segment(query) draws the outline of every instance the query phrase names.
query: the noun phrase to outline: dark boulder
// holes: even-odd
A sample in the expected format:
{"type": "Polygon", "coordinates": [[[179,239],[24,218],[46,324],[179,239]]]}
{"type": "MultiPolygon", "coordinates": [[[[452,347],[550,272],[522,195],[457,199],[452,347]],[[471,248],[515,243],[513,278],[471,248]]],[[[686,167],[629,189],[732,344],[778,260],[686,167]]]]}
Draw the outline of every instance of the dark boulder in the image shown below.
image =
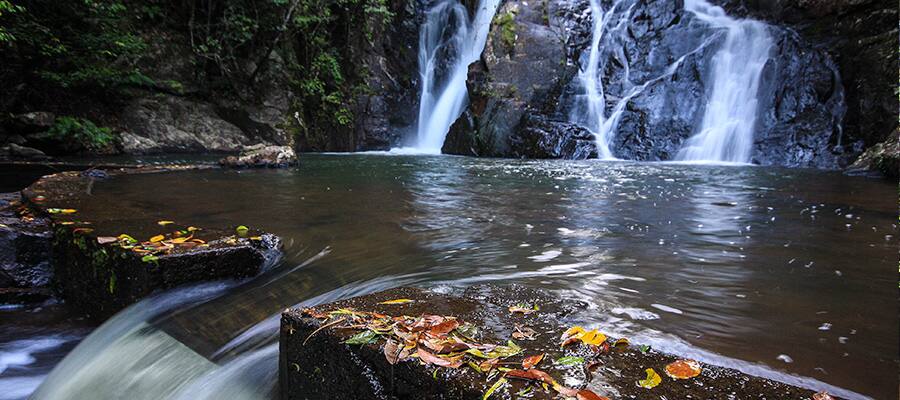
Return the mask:
{"type": "Polygon", "coordinates": [[[47,287],[51,277],[51,239],[50,224],[48,219],[31,214],[27,209],[22,207],[20,192],[0,194],[0,287],[15,288],[30,288],[47,287]]]}

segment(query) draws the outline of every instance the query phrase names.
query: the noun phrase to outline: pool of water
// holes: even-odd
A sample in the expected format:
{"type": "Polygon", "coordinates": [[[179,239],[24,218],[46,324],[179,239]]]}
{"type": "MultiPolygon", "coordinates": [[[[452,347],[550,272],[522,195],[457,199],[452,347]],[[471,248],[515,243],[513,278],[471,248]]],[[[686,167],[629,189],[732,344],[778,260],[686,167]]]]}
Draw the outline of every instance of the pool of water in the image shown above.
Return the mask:
{"type": "MultiPolygon", "coordinates": [[[[159,233],[158,218],[187,225],[221,227],[242,224],[274,233],[285,239],[285,257],[273,270],[198,305],[156,315],[149,321],[237,376],[275,367],[272,346],[278,310],[297,303],[326,301],[402,285],[415,285],[446,290],[481,283],[516,283],[548,289],[562,296],[585,301],[590,307],[578,317],[584,324],[664,350],[808,386],[846,388],[850,397],[894,398],[898,388],[897,237],[897,186],[886,182],[823,171],[744,166],[720,166],[655,163],[491,160],[444,156],[303,155],[300,169],[239,171],[211,170],[129,176],[98,182],[85,202],[69,205],[97,217],[97,230],[114,234],[126,232],[136,237],[159,233]]],[[[164,369],[165,356],[155,360],[164,369]]]]}

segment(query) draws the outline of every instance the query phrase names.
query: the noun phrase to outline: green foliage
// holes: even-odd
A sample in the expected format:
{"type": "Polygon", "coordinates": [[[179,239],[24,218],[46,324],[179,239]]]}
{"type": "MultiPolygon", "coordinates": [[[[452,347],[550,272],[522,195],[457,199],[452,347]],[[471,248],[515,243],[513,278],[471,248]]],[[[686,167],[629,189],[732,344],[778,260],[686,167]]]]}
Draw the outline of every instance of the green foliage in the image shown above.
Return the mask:
{"type": "Polygon", "coordinates": [[[47,135],[50,138],[61,141],[74,141],[80,144],[86,148],[96,150],[104,148],[113,142],[115,138],[109,128],[103,127],[99,127],[89,120],[66,116],[57,119],[52,127],[48,130],[47,135]]]}
{"type": "Polygon", "coordinates": [[[124,85],[148,85],[153,83],[134,65],[146,50],[146,45],[141,38],[134,34],[127,18],[127,7],[122,1],[108,0],[88,0],[51,2],[35,0],[17,1],[18,5],[12,5],[10,1],[0,0],[0,57],[42,80],[64,88],[81,87],[95,87],[109,89],[124,85]]]}

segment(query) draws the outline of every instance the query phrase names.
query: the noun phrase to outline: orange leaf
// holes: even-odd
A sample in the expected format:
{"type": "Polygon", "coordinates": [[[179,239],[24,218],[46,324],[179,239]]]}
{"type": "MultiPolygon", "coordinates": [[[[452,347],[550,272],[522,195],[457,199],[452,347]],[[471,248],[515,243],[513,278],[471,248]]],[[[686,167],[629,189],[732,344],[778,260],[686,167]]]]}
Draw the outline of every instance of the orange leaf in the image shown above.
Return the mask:
{"type": "Polygon", "coordinates": [[[606,397],[600,396],[589,390],[579,390],[576,394],[577,400],[610,400],[606,397]]]}
{"type": "Polygon", "coordinates": [[[522,363],[523,368],[527,370],[530,369],[539,363],[543,358],[545,354],[543,352],[542,354],[530,356],[525,358],[522,363]]]}
{"type": "Polygon", "coordinates": [[[698,361],[681,359],[671,363],[665,366],[665,371],[667,375],[675,379],[686,379],[698,376],[701,372],[701,367],[698,361]]]}
{"type": "Polygon", "coordinates": [[[826,392],[819,392],[812,395],[812,400],[834,400],[834,399],[831,395],[826,392]]]}

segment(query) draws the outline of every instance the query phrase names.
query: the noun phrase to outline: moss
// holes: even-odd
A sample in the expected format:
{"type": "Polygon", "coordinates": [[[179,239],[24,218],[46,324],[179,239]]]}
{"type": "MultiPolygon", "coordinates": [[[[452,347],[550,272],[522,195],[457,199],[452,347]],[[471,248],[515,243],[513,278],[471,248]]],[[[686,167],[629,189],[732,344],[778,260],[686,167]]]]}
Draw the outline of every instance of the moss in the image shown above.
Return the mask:
{"type": "Polygon", "coordinates": [[[511,51],[515,48],[516,36],[516,31],[517,29],[515,21],[515,17],[517,12],[514,8],[508,11],[497,15],[494,20],[494,25],[498,27],[500,34],[501,41],[507,50],[511,51]]]}

